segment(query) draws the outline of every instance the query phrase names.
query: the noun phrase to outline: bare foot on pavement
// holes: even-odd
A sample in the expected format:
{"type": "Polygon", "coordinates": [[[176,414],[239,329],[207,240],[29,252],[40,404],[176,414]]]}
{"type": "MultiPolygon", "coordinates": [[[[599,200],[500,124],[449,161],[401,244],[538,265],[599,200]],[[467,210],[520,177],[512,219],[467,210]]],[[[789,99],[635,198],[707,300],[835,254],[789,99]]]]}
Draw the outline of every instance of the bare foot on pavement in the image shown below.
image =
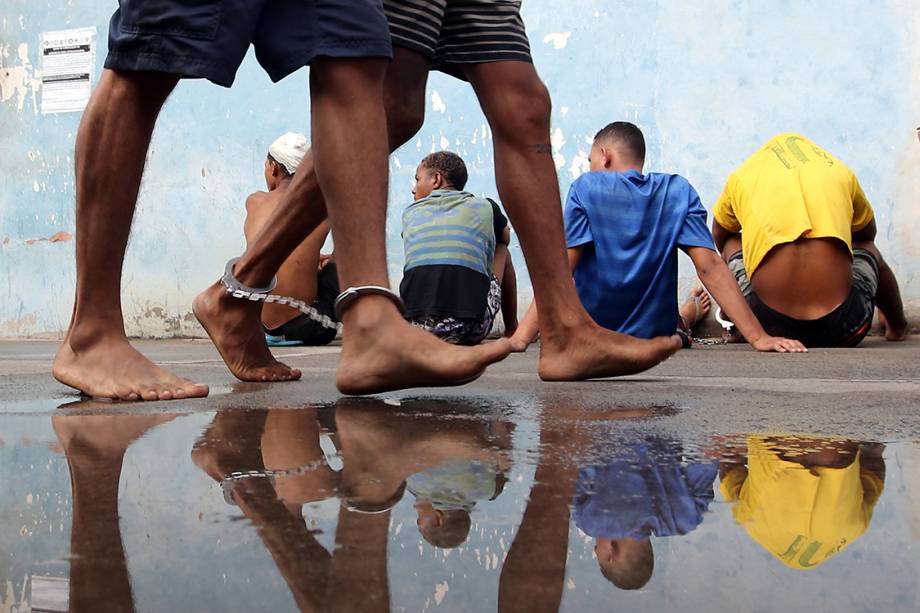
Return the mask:
{"type": "Polygon", "coordinates": [[[690,331],[701,321],[707,316],[711,309],[711,296],[701,287],[695,287],[690,293],[688,298],[679,309],[680,314],[690,331]]]}
{"type": "Polygon", "coordinates": [[[449,344],[405,321],[390,300],[381,296],[365,296],[345,313],[343,348],[337,375],[337,386],[341,392],[353,395],[370,394],[415,387],[440,387],[461,385],[472,381],[482,375],[488,365],[503,360],[511,351],[508,338],[472,347],[462,347],[449,344]]]}
{"type": "Polygon", "coordinates": [[[548,331],[542,335],[539,369],[540,377],[546,381],[574,381],[630,375],[650,369],[664,360],[681,348],[681,339],[677,336],[642,339],[610,331],[593,323],[589,323],[563,330],[548,331]]]}
{"type": "Polygon", "coordinates": [[[208,396],[209,390],[207,385],[195,383],[179,377],[156,365],[134,348],[123,334],[93,335],[88,336],[75,329],[70,332],[55,357],[52,370],[54,377],[60,382],[76,389],[90,397],[130,401],[144,400],[149,401],[185,399],[208,396]]]}
{"type": "Polygon", "coordinates": [[[259,382],[298,380],[301,376],[301,371],[290,367],[275,359],[266,343],[261,321],[261,303],[234,298],[227,293],[223,285],[219,281],[197,296],[193,303],[193,312],[206,331],[233,375],[242,381],[259,382]]]}

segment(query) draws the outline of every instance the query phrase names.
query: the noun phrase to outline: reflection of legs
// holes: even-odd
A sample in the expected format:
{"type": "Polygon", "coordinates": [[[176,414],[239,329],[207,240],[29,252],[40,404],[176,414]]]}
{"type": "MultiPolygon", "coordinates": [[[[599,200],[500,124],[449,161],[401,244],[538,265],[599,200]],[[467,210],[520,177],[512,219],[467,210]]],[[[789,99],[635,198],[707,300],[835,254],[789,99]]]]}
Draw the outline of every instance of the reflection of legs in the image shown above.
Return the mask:
{"type": "Polygon", "coordinates": [[[876,295],[876,304],[883,317],[884,321],[887,339],[893,341],[905,340],[909,332],[909,325],[904,313],[902,301],[898,284],[895,275],[873,241],[863,241],[854,243],[853,247],[863,249],[873,254],[879,266],[879,272],[878,289],[876,295]]]}
{"type": "MultiPolygon", "coordinates": [[[[325,196],[336,243],[336,253],[340,282],[343,288],[365,285],[389,286],[385,242],[388,143],[386,139],[382,87],[386,64],[383,60],[345,60],[322,58],[314,62],[311,72],[312,129],[317,177],[325,196]],[[356,151],[362,151],[363,164],[352,163],[356,151]]],[[[337,377],[338,388],[347,393],[366,393],[406,387],[459,384],[478,377],[488,364],[504,358],[508,352],[507,343],[498,342],[471,348],[451,346],[405,322],[394,303],[381,295],[369,295],[359,299],[343,314],[344,332],[342,356],[337,377]]]]}
{"type": "Polygon", "coordinates": [[[465,71],[475,90],[493,131],[495,146],[496,178],[500,195],[521,241],[540,310],[541,346],[540,374],[546,380],[570,380],[628,374],[648,369],[663,360],[682,345],[677,337],[644,341],[605,330],[594,324],[581,305],[572,282],[566,256],[557,177],[552,159],[549,135],[550,101],[548,93],[531,64],[523,62],[494,62],[468,66],[465,71]]]}
{"type": "Polygon", "coordinates": [[[387,550],[390,513],[365,514],[349,510],[343,506],[340,510],[336,532],[336,548],[332,558],[326,598],[327,611],[389,611],[390,607],[387,567],[387,550]]]}
{"type": "Polygon", "coordinates": [[[542,420],[540,439],[540,454],[528,503],[500,575],[498,611],[558,611],[562,597],[568,549],[570,505],[574,492],[577,475],[577,466],[568,455],[560,450],[572,445],[578,434],[571,428],[554,425],[559,416],[554,416],[552,421],[547,419],[542,420]]]}
{"type": "Polygon", "coordinates": [[[152,427],[172,419],[174,415],[100,415],[71,416],[58,413],[53,419],[53,425],[64,451],[70,468],[73,502],[73,514],[71,532],[70,611],[129,611],[134,609],[131,588],[120,531],[118,513],[118,490],[123,458],[128,446],[152,427]]]}
{"type": "MultiPolygon", "coordinates": [[[[230,495],[242,512],[258,529],[259,535],[289,587],[301,611],[322,611],[326,609],[324,599],[330,556],[309,531],[301,517],[299,504],[289,508],[279,499],[270,479],[254,477],[238,480],[230,495]]],[[[193,461],[214,480],[221,481],[233,471],[264,470],[261,444],[268,411],[234,411],[226,410],[219,413],[193,451],[193,461]]]]}
{"type": "Polygon", "coordinates": [[[310,466],[309,470],[300,475],[280,476],[276,478],[275,491],[289,509],[299,509],[304,503],[325,499],[335,494],[336,474],[325,462],[325,456],[320,445],[320,431],[315,409],[289,410],[271,410],[266,421],[261,443],[265,468],[280,470],[310,466]]]}
{"type": "Polygon", "coordinates": [[[300,611],[326,611],[325,597],[330,561],[330,555],[309,530],[300,514],[293,514],[276,495],[269,481],[265,479],[251,479],[234,490],[233,496],[241,511],[257,528],[260,537],[292,592],[300,611]]]}
{"type": "MultiPolygon", "coordinates": [[[[312,150],[303,160],[283,197],[262,227],[247,244],[247,249],[236,265],[235,274],[240,281],[252,287],[264,287],[298,245],[327,218],[326,205],[315,174],[312,150]]],[[[260,327],[261,304],[228,297],[221,283],[216,283],[199,295],[197,302],[203,307],[198,310],[199,319],[220,349],[231,369],[245,367],[267,351],[260,327]],[[256,349],[238,343],[236,337],[257,329],[261,334],[250,341],[264,346],[256,349]]],[[[385,97],[391,151],[406,142],[420,128],[424,114],[425,92],[429,63],[422,56],[397,48],[393,61],[387,71],[385,97]]],[[[286,368],[278,363],[273,370],[281,376],[286,368]]]]}
{"type": "Polygon", "coordinates": [[[83,117],[76,141],[76,297],[72,321],[64,342],[54,361],[53,372],[58,380],[91,396],[137,400],[162,400],[208,395],[207,386],[193,384],[156,366],[133,348],[125,335],[120,295],[123,260],[149,144],[160,109],[177,83],[177,77],[158,73],[122,72],[105,70],[83,117]]]}

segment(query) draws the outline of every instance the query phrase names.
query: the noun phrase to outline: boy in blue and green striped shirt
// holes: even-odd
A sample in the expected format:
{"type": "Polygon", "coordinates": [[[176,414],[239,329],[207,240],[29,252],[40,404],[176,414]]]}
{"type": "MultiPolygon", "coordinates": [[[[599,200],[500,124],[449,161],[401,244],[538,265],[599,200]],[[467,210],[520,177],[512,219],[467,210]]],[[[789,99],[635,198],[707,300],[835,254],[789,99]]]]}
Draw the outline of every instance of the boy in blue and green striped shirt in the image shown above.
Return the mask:
{"type": "Polygon", "coordinates": [[[471,346],[482,341],[490,332],[502,301],[500,280],[492,273],[497,243],[507,245],[510,234],[507,220],[495,203],[464,191],[468,175],[464,162],[458,155],[450,152],[437,152],[426,157],[418,166],[413,194],[416,200],[404,211],[402,229],[406,260],[400,292],[407,308],[406,317],[413,323],[449,342],[471,346]]]}

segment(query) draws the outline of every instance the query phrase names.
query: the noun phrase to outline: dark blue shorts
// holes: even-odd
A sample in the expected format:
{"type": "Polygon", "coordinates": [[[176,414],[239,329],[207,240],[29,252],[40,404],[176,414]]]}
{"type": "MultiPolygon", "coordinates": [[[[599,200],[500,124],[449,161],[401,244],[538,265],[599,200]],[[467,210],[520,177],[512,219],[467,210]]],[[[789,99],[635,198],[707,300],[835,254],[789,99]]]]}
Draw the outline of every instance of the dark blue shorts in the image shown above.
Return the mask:
{"type": "Polygon", "coordinates": [[[178,75],[184,78],[205,78],[217,84],[230,87],[251,43],[255,48],[257,59],[273,81],[278,81],[319,57],[393,57],[387,20],[380,0],[119,0],[119,6],[110,21],[108,55],[105,62],[105,68],[126,71],[152,71],[178,75]]]}

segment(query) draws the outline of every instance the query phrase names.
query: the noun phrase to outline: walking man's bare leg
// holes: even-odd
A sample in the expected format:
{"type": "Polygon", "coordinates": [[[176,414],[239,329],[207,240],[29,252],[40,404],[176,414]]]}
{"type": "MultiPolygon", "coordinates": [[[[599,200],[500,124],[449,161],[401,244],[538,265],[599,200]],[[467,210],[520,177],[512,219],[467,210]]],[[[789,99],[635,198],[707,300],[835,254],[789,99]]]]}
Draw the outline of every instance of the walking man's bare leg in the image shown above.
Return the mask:
{"type": "MultiPolygon", "coordinates": [[[[326,204],[315,173],[313,150],[301,163],[282,199],[247,247],[235,267],[235,275],[242,283],[254,287],[266,286],[288,257],[315,228],[327,219],[326,204]]],[[[195,311],[199,320],[209,333],[231,370],[238,376],[258,354],[268,350],[261,332],[261,304],[230,297],[219,281],[202,292],[196,300],[195,311]],[[252,354],[256,343],[265,347],[252,354]],[[239,337],[245,337],[248,343],[240,343],[239,337]],[[251,330],[257,330],[259,335],[251,335],[251,330]]],[[[390,152],[409,140],[420,129],[424,116],[426,86],[430,62],[420,54],[396,47],[393,62],[388,66],[384,87],[384,95],[390,152]]]]}
{"type": "MultiPolygon", "coordinates": [[[[337,193],[345,208],[332,222],[341,287],[359,284],[388,285],[384,237],[387,171],[386,154],[402,145],[419,130],[424,114],[424,94],[430,62],[420,55],[397,47],[393,63],[387,69],[384,92],[380,97],[382,74],[354,68],[356,61],[316,60],[311,74],[321,73],[322,79],[313,93],[314,151],[304,159],[280,204],[235,267],[236,278],[249,286],[265,285],[303,237],[327,217],[324,196],[333,203],[337,193]],[[333,192],[321,188],[315,172],[324,138],[331,142],[330,173],[343,173],[341,178],[329,178],[333,192]],[[373,107],[385,100],[388,135],[375,136],[383,123],[383,110],[373,107]],[[369,95],[360,88],[369,87],[377,94],[369,95]],[[316,113],[325,113],[328,119],[320,119],[316,113]]],[[[360,393],[413,386],[457,384],[479,375],[487,364],[508,354],[504,342],[470,349],[450,346],[405,323],[392,303],[383,297],[367,296],[348,311],[339,384],[343,392],[360,393]]],[[[218,283],[196,298],[196,313],[232,368],[251,359],[248,346],[233,345],[235,336],[249,329],[260,330],[258,305],[230,298],[218,283]]]]}
{"type": "MultiPolygon", "coordinates": [[[[383,84],[387,63],[381,60],[352,60],[318,59],[311,68],[312,128],[317,178],[326,200],[335,240],[340,283],[343,288],[366,285],[389,286],[385,244],[385,229],[389,146],[385,129],[386,119],[383,101],[383,84]]],[[[367,294],[345,311],[343,352],[337,375],[337,386],[345,393],[366,393],[409,387],[463,384],[481,375],[487,365],[507,357],[510,347],[506,340],[470,348],[450,345],[407,323],[389,297],[367,294]]]]}
{"type": "Polygon", "coordinates": [[[148,148],[159,111],[178,81],[177,77],[160,73],[122,72],[105,70],[83,117],[76,141],[76,263],[77,285],[73,317],[66,338],[54,361],[53,374],[60,381],[90,396],[127,400],[163,400],[207,396],[208,387],[178,377],[155,365],[131,346],[125,334],[120,298],[122,265],[148,148]]]}
{"type": "Polygon", "coordinates": [[[520,239],[540,309],[541,356],[539,370],[544,380],[573,380],[630,374],[651,368],[679,349],[681,344],[677,336],[642,340],[607,330],[594,323],[582,306],[572,281],[566,256],[558,182],[550,144],[550,97],[531,63],[516,61],[505,61],[464,66],[466,75],[473,86],[493,131],[497,183],[500,196],[520,239]]]}

